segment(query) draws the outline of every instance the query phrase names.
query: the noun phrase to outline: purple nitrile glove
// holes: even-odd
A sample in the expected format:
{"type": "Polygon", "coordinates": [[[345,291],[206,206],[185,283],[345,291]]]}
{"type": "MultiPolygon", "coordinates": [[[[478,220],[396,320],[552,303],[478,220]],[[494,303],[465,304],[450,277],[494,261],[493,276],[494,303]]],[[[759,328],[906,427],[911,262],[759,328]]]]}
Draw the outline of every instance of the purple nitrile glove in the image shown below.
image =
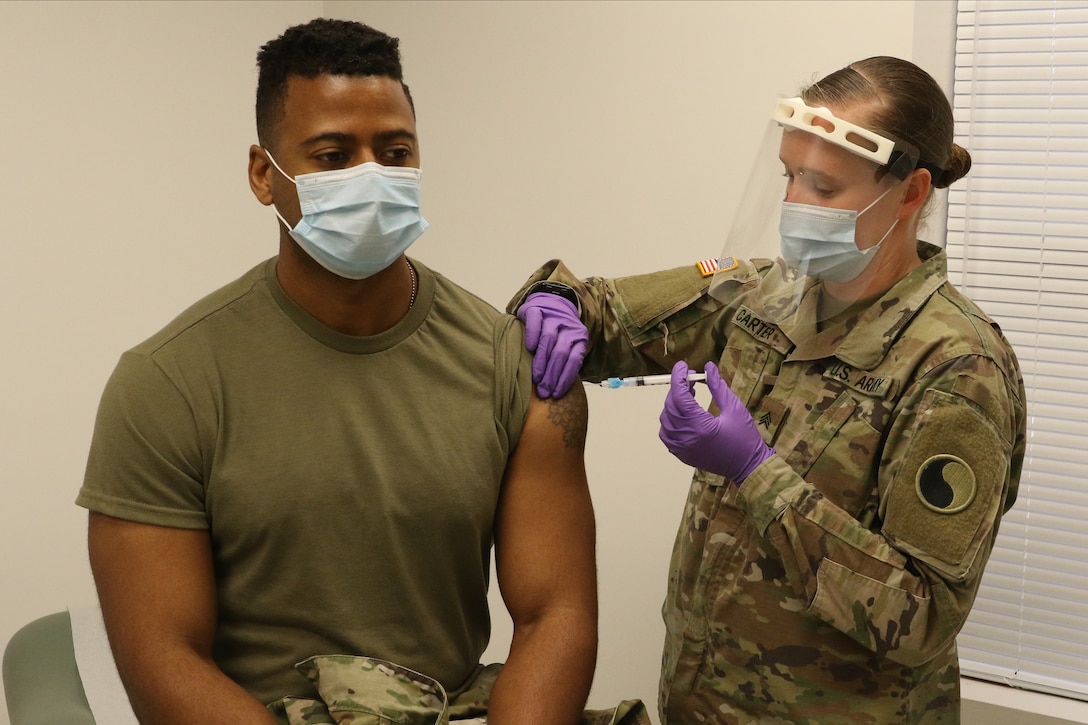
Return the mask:
{"type": "Polygon", "coordinates": [[[565,298],[549,293],[535,293],[529,295],[516,311],[516,316],[525,323],[525,347],[534,354],[532,365],[532,378],[540,398],[562,397],[575,382],[586,354],[588,339],[588,330],[581,321],[576,306],[565,298]]]}
{"type": "Polygon", "coordinates": [[[705,366],[706,380],[714,401],[722,412],[716,417],[703,409],[695,399],[692,391],[693,385],[687,381],[689,370],[686,362],[680,361],[673,367],[671,383],[660,418],[661,426],[659,436],[671,453],[686,464],[727,477],[739,486],[762,462],[776,452],[763,441],[751,416],[741,402],[722,379],[717,365],[711,361],[705,366]]]}

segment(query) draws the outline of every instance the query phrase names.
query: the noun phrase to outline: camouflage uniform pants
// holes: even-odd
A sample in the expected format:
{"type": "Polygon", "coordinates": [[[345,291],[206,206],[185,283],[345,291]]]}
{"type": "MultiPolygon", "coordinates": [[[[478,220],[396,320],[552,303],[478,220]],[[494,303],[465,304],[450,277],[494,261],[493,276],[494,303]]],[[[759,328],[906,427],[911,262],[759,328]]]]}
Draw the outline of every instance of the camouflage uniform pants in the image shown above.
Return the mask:
{"type": "MultiPolygon", "coordinates": [[[[342,724],[366,725],[473,725],[486,723],[487,705],[492,687],[502,665],[489,665],[480,672],[469,689],[450,700],[441,684],[431,678],[396,664],[361,656],[334,655],[313,657],[297,665],[300,672],[314,683],[321,699],[286,697],[267,706],[282,725],[342,724]]],[[[642,701],[628,699],[612,710],[585,710],[580,725],[652,725],[642,701]]]]}

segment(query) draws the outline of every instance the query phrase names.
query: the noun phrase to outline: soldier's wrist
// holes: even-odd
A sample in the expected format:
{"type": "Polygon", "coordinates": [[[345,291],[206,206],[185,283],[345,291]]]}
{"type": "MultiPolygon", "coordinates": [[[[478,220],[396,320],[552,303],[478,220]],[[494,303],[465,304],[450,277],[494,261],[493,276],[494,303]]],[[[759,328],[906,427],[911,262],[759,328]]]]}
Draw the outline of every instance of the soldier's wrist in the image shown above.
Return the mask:
{"type": "Polygon", "coordinates": [[[580,318],[582,313],[582,307],[581,302],[577,294],[573,288],[561,282],[550,280],[542,280],[535,283],[530,286],[518,307],[520,307],[531,295],[541,293],[556,295],[571,302],[575,307],[580,318]]]}

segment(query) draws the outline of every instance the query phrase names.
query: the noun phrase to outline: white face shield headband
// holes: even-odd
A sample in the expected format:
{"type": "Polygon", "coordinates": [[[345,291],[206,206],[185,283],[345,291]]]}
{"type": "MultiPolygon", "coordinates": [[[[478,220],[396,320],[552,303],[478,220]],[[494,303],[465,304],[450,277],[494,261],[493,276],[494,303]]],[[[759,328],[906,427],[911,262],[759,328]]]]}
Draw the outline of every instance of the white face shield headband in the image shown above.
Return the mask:
{"type": "Polygon", "coordinates": [[[799,97],[778,100],[772,119],[778,125],[784,128],[805,131],[863,158],[874,162],[885,172],[902,181],[917,167],[919,152],[908,144],[890,139],[849,121],[836,117],[828,108],[809,106],[799,97]]]}

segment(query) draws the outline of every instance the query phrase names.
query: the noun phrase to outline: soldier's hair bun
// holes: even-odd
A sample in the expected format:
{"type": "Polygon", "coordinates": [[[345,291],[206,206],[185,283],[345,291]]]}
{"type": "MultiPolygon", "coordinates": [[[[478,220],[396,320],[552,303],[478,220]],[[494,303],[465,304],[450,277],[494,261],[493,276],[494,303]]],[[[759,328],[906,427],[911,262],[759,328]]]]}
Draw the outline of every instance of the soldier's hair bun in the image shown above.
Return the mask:
{"type": "Polygon", "coordinates": [[[951,153],[946,167],[938,178],[933,179],[934,188],[946,188],[951,184],[965,176],[970,170],[972,163],[970,152],[957,144],[953,143],[951,153]]]}

